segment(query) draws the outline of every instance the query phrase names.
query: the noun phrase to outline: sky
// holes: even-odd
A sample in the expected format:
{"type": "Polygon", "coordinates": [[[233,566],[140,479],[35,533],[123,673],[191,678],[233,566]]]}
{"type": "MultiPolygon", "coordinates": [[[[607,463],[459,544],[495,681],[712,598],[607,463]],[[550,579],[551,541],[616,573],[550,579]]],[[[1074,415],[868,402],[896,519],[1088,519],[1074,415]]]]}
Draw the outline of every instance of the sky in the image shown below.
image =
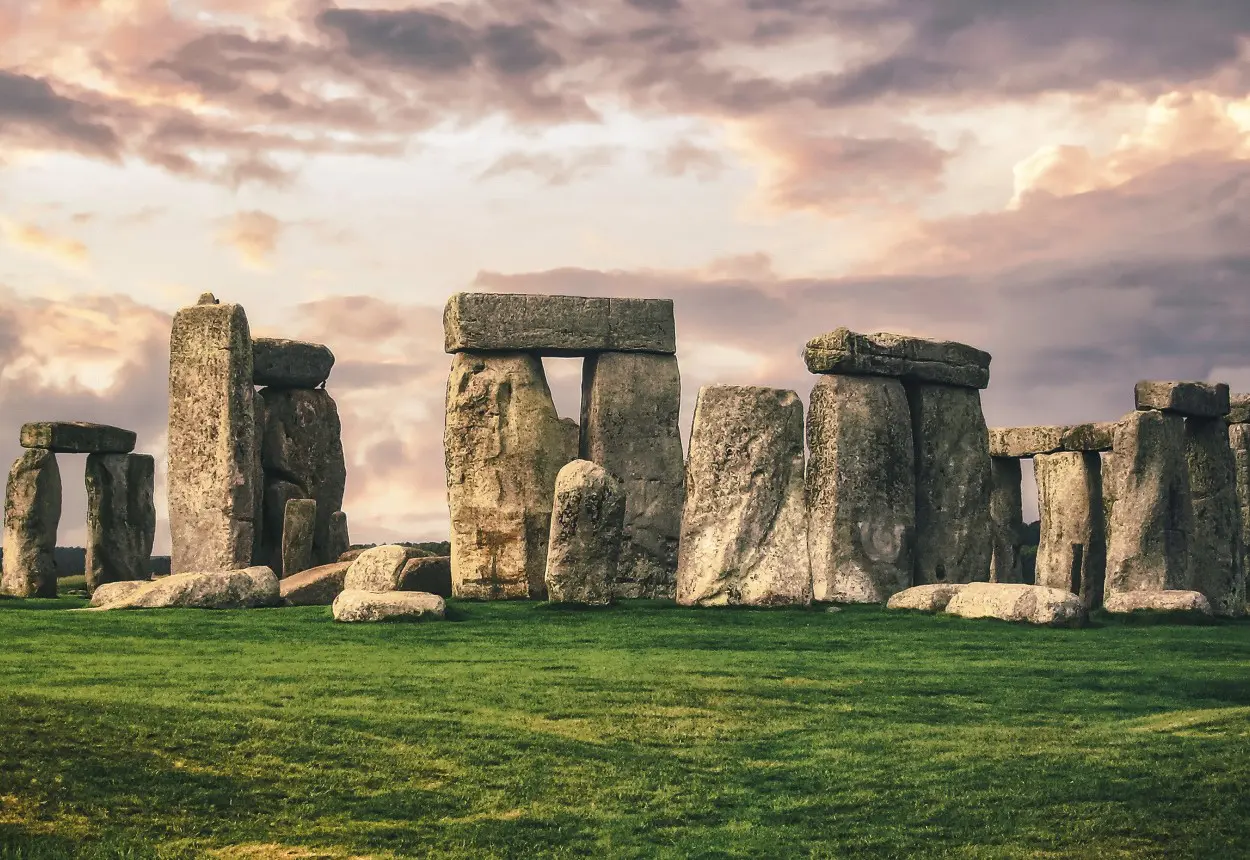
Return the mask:
{"type": "MultiPolygon", "coordinates": [[[[1133,408],[1133,384],[1141,378],[1214,380],[1250,391],[1250,3],[1239,0],[675,0],[450,2],[289,0],[0,0],[0,461],[16,459],[19,425],[30,420],[91,420],[128,427],[158,460],[158,552],[168,550],[163,490],[169,320],[204,291],[244,305],[254,334],[322,341],[338,358],[328,386],[341,407],[348,464],[346,508],[355,542],[446,538],[442,443],[443,397],[450,357],[442,352],[441,307],[456,290],[673,298],[687,435],[698,388],[707,383],[761,384],[808,393],[814,381],[801,362],[805,340],[839,326],[964,341],[993,353],[991,384],[982,397],[991,426],[1112,420],[1133,408]]],[[[81,544],[85,534],[81,457],[61,457],[65,494],[60,544],[81,544]]],[[[564,358],[545,363],[560,414],[576,417],[580,362],[564,358]]]]}

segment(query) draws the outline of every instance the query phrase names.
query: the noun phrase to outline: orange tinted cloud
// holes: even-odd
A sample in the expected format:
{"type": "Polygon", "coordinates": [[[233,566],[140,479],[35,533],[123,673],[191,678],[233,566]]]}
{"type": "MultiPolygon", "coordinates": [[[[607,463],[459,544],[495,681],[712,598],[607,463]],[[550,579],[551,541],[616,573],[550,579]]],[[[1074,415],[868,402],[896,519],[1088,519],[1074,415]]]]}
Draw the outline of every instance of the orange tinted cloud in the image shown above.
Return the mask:
{"type": "Polygon", "coordinates": [[[85,268],[89,261],[89,252],[87,246],[79,240],[54,235],[34,224],[17,222],[5,219],[0,221],[0,230],[7,242],[14,246],[55,260],[65,265],[78,269],[85,268]]]}
{"type": "Polygon", "coordinates": [[[268,268],[285,227],[283,223],[270,214],[257,210],[239,212],[227,219],[218,234],[219,243],[232,248],[237,252],[245,265],[258,269],[268,268]]]}

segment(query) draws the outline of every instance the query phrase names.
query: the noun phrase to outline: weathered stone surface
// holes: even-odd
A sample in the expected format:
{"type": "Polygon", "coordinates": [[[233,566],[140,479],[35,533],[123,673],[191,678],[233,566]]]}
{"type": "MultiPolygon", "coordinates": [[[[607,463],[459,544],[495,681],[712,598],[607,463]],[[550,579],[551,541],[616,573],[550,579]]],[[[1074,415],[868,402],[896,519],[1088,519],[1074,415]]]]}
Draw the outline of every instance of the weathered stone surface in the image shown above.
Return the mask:
{"type": "Polygon", "coordinates": [[[57,593],[57,574],[54,555],[62,501],[61,477],[55,454],[48,450],[28,449],[15,462],[8,476],[4,510],[4,537],[3,572],[0,578],[0,592],[19,597],[55,597],[57,593]]]}
{"type": "Polygon", "coordinates": [[[118,602],[144,585],[146,581],[132,580],[127,580],[102,583],[91,592],[90,607],[100,607],[111,603],[118,602]]]}
{"type": "Polygon", "coordinates": [[[93,453],[124,454],[134,450],[137,436],[135,432],[111,426],[84,422],[59,422],[36,422],[23,425],[20,432],[20,442],[22,447],[30,449],[47,449],[57,453],[72,453],[89,454],[93,453]]]}
{"type": "Polygon", "coordinates": [[[1063,451],[1076,452],[1099,452],[1112,450],[1115,422],[1098,422],[1065,426],[1031,426],[1004,428],[993,428],[989,430],[991,456],[1006,458],[1028,458],[1041,454],[1055,453],[1063,451]]]}
{"type": "Polygon", "coordinates": [[[372,547],[358,547],[347,550],[338,557],[338,561],[348,562],[353,561],[366,551],[372,547]]]}
{"type": "Polygon", "coordinates": [[[1230,410],[1227,417],[1228,424],[1250,424],[1250,394],[1244,393],[1230,394],[1230,410]]]}
{"type": "Polygon", "coordinates": [[[1159,591],[1135,590],[1111,595],[1105,601],[1104,608],[1107,612],[1119,614],[1140,611],[1195,612],[1208,616],[1212,614],[1212,608],[1206,597],[1201,592],[1185,590],[1163,590],[1159,591]]]}
{"type": "Polygon", "coordinates": [[[168,503],[172,548],[171,569],[175,572],[234,569],[248,566],[254,553],[255,504],[256,444],[251,332],[241,305],[207,303],[180,310],[174,317],[170,345],[168,475],[168,503]]]}
{"type": "Polygon", "coordinates": [[[1135,388],[1135,401],[1137,410],[1158,410],[1190,417],[1211,418],[1226,416],[1231,408],[1229,386],[1223,383],[1156,381],[1139,381],[1135,388]]]}
{"type": "Polygon", "coordinates": [[[888,609],[908,609],[934,612],[943,611],[951,600],[966,585],[955,583],[940,583],[928,585],[915,586],[899,592],[890,597],[886,605],[888,609]]]}
{"type": "Polygon", "coordinates": [[[451,562],[449,556],[428,556],[426,557],[410,558],[405,564],[400,574],[396,590],[403,591],[432,593],[446,598],[452,596],[451,562]]]}
{"type": "Polygon", "coordinates": [[[561,469],[556,479],[545,579],[548,599],[554,602],[605,605],[613,602],[613,592],[621,550],[626,503],[624,486],[620,480],[595,463],[585,460],[574,460],[561,469]]]}
{"type": "Polygon", "coordinates": [[[680,377],[676,356],[635,353],[603,353],[584,360],[580,457],[600,465],[623,481],[626,504],[624,535],[614,595],[623,598],[673,598],[684,493],[684,459],[679,431],[680,377]]]}
{"type": "Polygon", "coordinates": [[[976,582],[967,585],[950,600],[945,609],[946,613],[968,618],[995,618],[1001,620],[1053,626],[1081,626],[1087,618],[1087,611],[1078,596],[1066,590],[1037,585],[976,582]]]}
{"type": "Polygon", "coordinates": [[[407,548],[397,545],[382,545],[366,550],[352,562],[345,579],[345,589],[376,592],[382,592],[398,590],[401,573],[411,556],[407,548]]]}
{"type": "Polygon", "coordinates": [[[284,578],[280,580],[280,594],[286,605],[331,605],[340,592],[344,589],[345,578],[350,562],[336,562],[329,564],[311,568],[284,578]]]}
{"type": "Polygon", "coordinates": [[[890,376],[916,382],[963,386],[981,389],[988,386],[990,358],[988,353],[957,342],[941,341],[886,333],[860,334],[841,327],[833,331],[809,340],[805,352],[805,360],[810,373],[823,373],[890,376]]]}
{"type": "Polygon", "coordinates": [[[1103,600],[1106,566],[1106,539],[1100,457],[1098,453],[1062,452],[1037,456],[1034,461],[1038,489],[1040,520],[1040,542],[1037,550],[1035,584],[1070,591],[1079,596],[1086,609],[1097,608],[1103,600]]]}
{"type": "Polygon", "coordinates": [[[347,514],[343,511],[333,511],[330,516],[328,527],[326,554],[331,559],[340,560],[343,554],[350,551],[350,541],[347,514]]]}
{"type": "MultiPolygon", "coordinates": [[[[341,438],[341,423],[336,403],[326,390],[265,388],[259,394],[265,405],[265,420],[261,457],[267,483],[278,480],[294,485],[298,490],[297,497],[317,502],[317,517],[313,536],[312,564],[323,564],[335,560],[330,545],[330,518],[341,508],[346,482],[345,458],[341,438]]],[[[274,549],[282,546],[281,530],[275,533],[266,528],[265,541],[274,549]]],[[[284,509],[278,509],[279,523],[284,509]]]]}
{"type": "Polygon", "coordinates": [[[353,590],[343,590],[333,602],[332,609],[334,620],[341,622],[419,621],[442,620],[445,616],[445,602],[441,596],[418,592],[401,592],[395,591],[383,593],[353,590]]]}
{"type": "Polygon", "coordinates": [[[92,454],[87,457],[85,475],[87,498],[87,536],[85,577],[88,590],[93,590],[102,584],[119,581],[146,580],[151,578],[151,558],[156,526],[154,495],[155,461],[150,455],[126,454],[92,454]]]}
{"type": "Polygon", "coordinates": [[[444,311],[445,349],[449,353],[473,351],[525,352],[536,355],[583,355],[599,352],[647,352],[669,354],[675,353],[675,331],[672,300],[666,299],[596,298],[564,296],[473,293],[458,293],[451,296],[444,311]]]}
{"type": "Polygon", "coordinates": [[[260,552],[256,557],[257,560],[280,574],[282,567],[282,539],[287,505],[290,501],[303,498],[300,488],[289,482],[279,478],[267,477],[264,482],[262,528],[263,540],[260,552]]]}
{"type": "Polygon", "coordinates": [[[276,573],[283,578],[300,572],[312,568],[314,532],[317,520],[317,504],[314,499],[290,499],[286,504],[282,537],[282,568],[276,573]]]}
{"type": "Polygon", "coordinates": [[[1020,460],[1014,457],[996,457],[991,458],[990,520],[993,545],[992,549],[990,582],[1023,583],[1023,564],[1021,554],[1023,539],[1022,472],[1020,460]]]}
{"type": "Polygon", "coordinates": [[[1228,425],[1223,418],[1207,419],[1190,418],[1185,421],[1185,451],[1193,503],[1193,538],[1190,544],[1193,589],[1206,595],[1215,614],[1226,616],[1242,616],[1246,609],[1246,582],[1243,553],[1241,512],[1237,494],[1236,458],[1231,445],[1228,425]]]}
{"type": "Polygon", "coordinates": [[[272,513],[267,513],[265,505],[265,496],[269,485],[264,474],[261,451],[262,451],[266,416],[264,399],[255,395],[253,402],[254,424],[255,428],[252,472],[257,478],[253,483],[253,540],[252,563],[256,565],[267,565],[276,571],[280,568],[280,538],[277,547],[271,547],[265,533],[276,526],[280,537],[281,519],[284,515],[285,498],[277,509],[272,513]]]}
{"type": "Polygon", "coordinates": [[[993,545],[990,518],[990,461],[987,430],[977,389],[938,385],[907,386],[916,455],[917,504],[916,517],[915,583],[989,581],[993,545]]]}
{"type": "Polygon", "coordinates": [[[294,340],[258,337],[253,340],[253,380],[256,386],[269,386],[277,388],[299,388],[314,389],[326,382],[336,359],[330,349],[324,345],[294,340]]]}
{"type": "Polygon", "coordinates": [[[236,609],[275,606],[281,603],[278,577],[268,567],[251,567],[221,572],[188,572],[159,578],[146,582],[95,608],[104,610],[146,608],[236,609]]]}
{"type": "Polygon", "coordinates": [[[697,398],[686,475],[687,496],[682,521],[677,578],[677,601],[684,605],[757,605],[808,604],[811,599],[811,575],[807,548],[804,476],[804,428],[802,403],[793,391],[749,386],[710,385],[701,389],[697,398]]]}
{"type": "Polygon", "coordinates": [[[1131,412],[1118,426],[1115,438],[1114,500],[1108,537],[1106,594],[1138,590],[1191,589],[1190,549],[1194,531],[1192,499],[1184,442],[1184,418],[1156,411],[1131,412]]]}
{"type": "Polygon", "coordinates": [[[1250,579],[1250,424],[1230,425],[1230,445],[1234,455],[1237,491],[1241,520],[1241,543],[1243,551],[1243,570],[1250,579]]]}
{"type": "Polygon", "coordinates": [[[899,380],[865,376],[823,375],[811,391],[807,430],[810,459],[807,469],[808,537],[814,600],[838,602],[886,602],[893,594],[912,586],[916,491],[912,431],[906,392],[899,380]]]}
{"type": "Polygon", "coordinates": [[[522,354],[481,354],[462,352],[454,356],[448,382],[444,439],[451,524],[452,583],[457,597],[492,599],[545,597],[544,579],[555,478],[562,465],[576,458],[577,450],[572,427],[558,418],[539,358],[522,354]]]}

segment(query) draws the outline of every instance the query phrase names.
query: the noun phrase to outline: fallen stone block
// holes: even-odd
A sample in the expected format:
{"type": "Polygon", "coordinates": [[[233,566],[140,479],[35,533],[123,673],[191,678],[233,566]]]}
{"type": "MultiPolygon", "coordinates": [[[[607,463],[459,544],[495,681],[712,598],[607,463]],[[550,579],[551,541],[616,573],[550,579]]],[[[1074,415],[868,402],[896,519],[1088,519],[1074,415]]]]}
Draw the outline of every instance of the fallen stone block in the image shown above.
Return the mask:
{"type": "Polygon", "coordinates": [[[1159,381],[1139,381],[1135,388],[1136,409],[1141,410],[1156,410],[1190,417],[1211,418],[1226,416],[1231,409],[1229,385],[1222,383],[1159,381]]]}
{"type": "Polygon", "coordinates": [[[1052,626],[1081,626],[1087,618],[1087,611],[1078,596],[1066,590],[1023,584],[985,583],[979,582],[966,585],[946,606],[945,613],[967,618],[992,618],[1009,621],[1052,626]]]}
{"type": "Polygon", "coordinates": [[[556,479],[545,579],[548,599],[553,602],[592,605],[606,605],[613,602],[614,588],[621,550],[626,501],[623,483],[599,465],[586,460],[574,460],[561,469],[556,479]]]}
{"type": "Polygon", "coordinates": [[[29,449],[45,449],[58,453],[93,454],[125,454],[134,450],[137,437],[135,432],[107,425],[82,422],[65,422],[58,421],[28,423],[22,426],[20,433],[20,445],[29,449]]]}
{"type": "Polygon", "coordinates": [[[141,583],[138,588],[118,593],[117,599],[91,608],[98,610],[153,608],[237,609],[276,606],[282,602],[278,577],[267,567],[253,567],[222,572],[192,572],[176,574],[141,583]]]}
{"type": "Polygon", "coordinates": [[[286,605],[331,605],[340,592],[344,590],[345,577],[351,562],[337,562],[308,569],[280,580],[280,594],[286,605]]]}
{"type": "Polygon", "coordinates": [[[1179,612],[1194,612],[1209,616],[1212,615],[1212,608],[1206,597],[1200,592],[1185,590],[1134,590],[1111,595],[1106,600],[1103,607],[1108,613],[1122,614],[1140,611],[1179,612]]]}
{"type": "Polygon", "coordinates": [[[314,389],[326,382],[335,362],[335,357],[329,348],[324,345],[296,340],[257,337],[253,341],[253,381],[255,385],[265,387],[314,389]]]}
{"type": "Polygon", "coordinates": [[[91,594],[90,607],[101,607],[111,603],[119,602],[147,583],[144,581],[128,580],[130,581],[120,581],[106,582],[96,587],[91,594]]]}
{"type": "Polygon", "coordinates": [[[943,611],[954,596],[967,586],[957,583],[938,583],[908,588],[893,595],[886,603],[887,609],[905,609],[935,612],[943,611]]]}
{"type": "Polygon", "coordinates": [[[571,356],[602,352],[645,352],[673,354],[676,348],[672,300],[663,299],[595,298],[568,296],[471,293],[455,293],[448,301],[444,312],[445,352],[452,353],[468,351],[525,352],[535,355],[571,356]]]}
{"type": "Polygon", "coordinates": [[[1038,455],[1062,452],[1103,452],[1112,450],[1115,422],[1098,422],[1067,426],[1031,426],[1004,428],[989,428],[990,456],[1006,458],[1030,458],[1038,455]]]}
{"type": "Polygon", "coordinates": [[[861,334],[842,327],[809,340],[805,350],[805,361],[810,372],[820,374],[826,373],[896,377],[915,382],[954,385],[982,389],[988,386],[991,356],[985,352],[961,343],[920,338],[887,333],[861,334]]]}
{"type": "Polygon", "coordinates": [[[411,558],[406,562],[399,576],[397,591],[423,592],[435,594],[447,598],[452,597],[451,559],[447,556],[428,556],[411,558]]]}
{"type": "Polygon", "coordinates": [[[407,548],[399,545],[382,545],[366,550],[352,562],[346,576],[344,586],[345,590],[366,591],[378,593],[398,590],[401,572],[411,557],[407,548]]]}
{"type": "Polygon", "coordinates": [[[445,619],[445,600],[437,595],[418,592],[402,592],[396,591],[381,593],[353,590],[343,590],[332,603],[333,620],[341,622],[424,621],[445,619]]]}

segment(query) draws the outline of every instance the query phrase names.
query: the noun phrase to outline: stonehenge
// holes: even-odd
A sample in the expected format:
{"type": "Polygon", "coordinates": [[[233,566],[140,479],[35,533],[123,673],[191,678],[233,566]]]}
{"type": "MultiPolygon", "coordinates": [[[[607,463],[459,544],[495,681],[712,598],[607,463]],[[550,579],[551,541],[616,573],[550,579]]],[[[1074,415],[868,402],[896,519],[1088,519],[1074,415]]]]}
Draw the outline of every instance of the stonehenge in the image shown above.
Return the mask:
{"type": "Polygon", "coordinates": [[[1040,508],[1047,513],[1041,520],[1040,542],[1037,550],[1035,584],[1069,591],[1078,596],[1086,609],[1098,607],[1102,602],[1106,569],[1106,542],[1100,456],[1095,452],[1058,452],[1036,455],[1034,461],[1040,508]]]}

